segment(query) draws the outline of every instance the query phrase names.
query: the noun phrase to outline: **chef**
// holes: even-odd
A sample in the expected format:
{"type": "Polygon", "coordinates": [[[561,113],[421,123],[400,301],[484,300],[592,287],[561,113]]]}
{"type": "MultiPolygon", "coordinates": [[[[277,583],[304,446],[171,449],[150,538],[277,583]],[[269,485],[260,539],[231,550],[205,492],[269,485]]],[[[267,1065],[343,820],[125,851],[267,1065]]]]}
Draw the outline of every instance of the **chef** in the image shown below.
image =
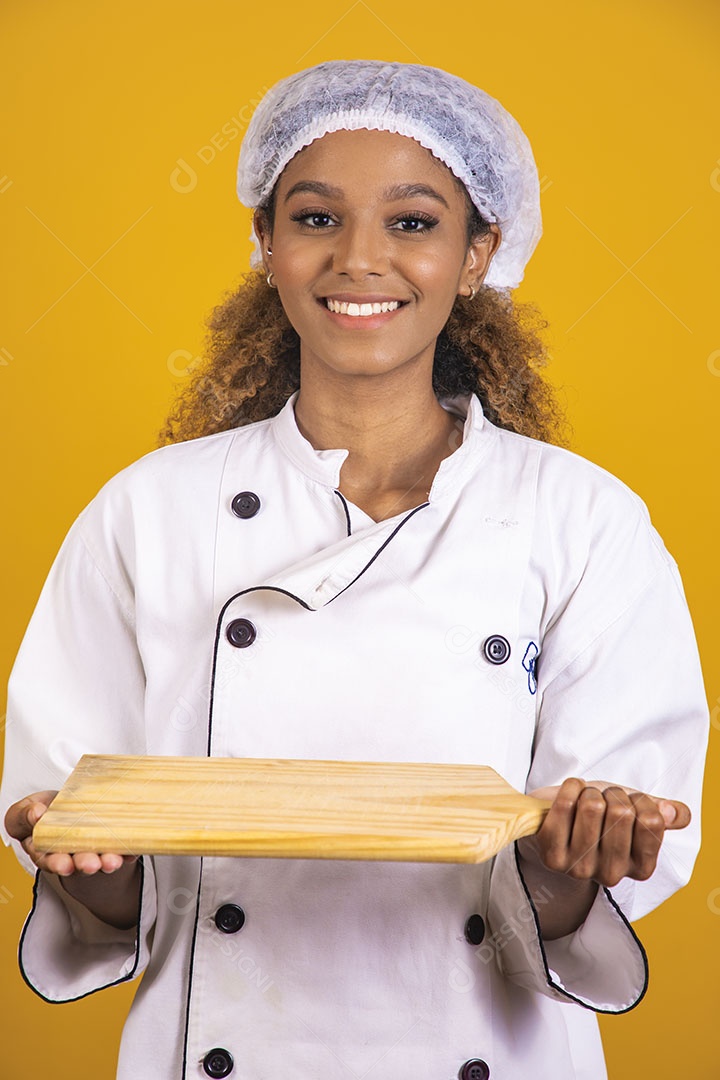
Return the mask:
{"type": "Polygon", "coordinates": [[[689,880],[699,841],[698,814],[707,713],[692,628],[676,567],[637,496],[611,475],[552,443],[550,396],[531,360],[535,343],[509,298],[540,235],[537,175],[525,135],[497,102],[461,79],[431,67],[369,61],[337,61],[293,75],[270,90],[255,113],[240,154],[239,196],[255,210],[256,269],[214,315],[211,357],[169,424],[177,439],[112,478],[74,523],[50,573],[13,670],[9,694],[6,763],[1,796],[7,836],[35,878],[33,905],[22,935],[19,964],[29,985],[48,1002],[69,1001],[144,974],[124,1030],[117,1075],[124,1080],[202,1080],[206,1077],[399,1080],[595,1080],[606,1075],[594,1012],[623,1012],[639,1004],[647,984],[647,957],[631,925],[689,880]],[[32,828],[83,753],[489,764],[516,787],[554,799],[542,830],[481,865],[323,860],[122,856],[112,852],[42,855],[32,845],[32,828]]]}

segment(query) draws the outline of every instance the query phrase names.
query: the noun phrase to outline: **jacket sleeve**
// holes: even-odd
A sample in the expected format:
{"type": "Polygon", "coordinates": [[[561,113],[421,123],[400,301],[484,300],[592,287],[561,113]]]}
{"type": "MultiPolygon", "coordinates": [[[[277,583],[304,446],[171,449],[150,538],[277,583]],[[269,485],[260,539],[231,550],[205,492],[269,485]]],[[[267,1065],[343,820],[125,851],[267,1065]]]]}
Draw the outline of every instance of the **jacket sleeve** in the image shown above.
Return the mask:
{"type": "Polygon", "coordinates": [[[533,753],[526,790],[559,784],[569,776],[605,781],[689,804],[694,818],[687,829],[665,833],[656,870],[647,882],[626,878],[611,890],[601,888],[587,919],[575,934],[544,943],[513,847],[501,853],[494,868],[489,919],[499,938],[497,958],[506,975],[523,985],[562,1000],[578,1002],[597,1011],[622,1012],[638,1003],[647,985],[647,961],[629,922],[649,912],[689,880],[700,843],[700,806],[703,765],[708,733],[708,712],[693,629],[677,568],[650,523],[644,505],[629,492],[590,549],[588,558],[562,605],[549,619],[537,668],[539,705],[533,753]],[[515,922],[523,932],[510,933],[515,922]]]}
{"type": "MultiPolygon", "coordinates": [[[[53,565],[24,638],[11,675],[8,693],[4,773],[0,795],[2,821],[9,805],[35,791],[61,787],[83,753],[145,753],[143,710],[145,676],[136,640],[132,588],[121,560],[105,559],[103,566],[91,552],[92,538],[99,530],[86,528],[88,511],[72,527],[53,565]]],[[[37,872],[32,907],[21,938],[20,965],[25,979],[36,992],[50,1001],[69,1001],[141,973],[147,963],[150,936],[155,916],[155,892],[152,860],[144,858],[141,917],[138,930],[120,931],[102,922],[66,893],[54,875],[37,872]]],[[[34,875],[37,870],[17,842],[11,840],[2,826],[3,840],[14,848],[21,863],[34,875]]]]}

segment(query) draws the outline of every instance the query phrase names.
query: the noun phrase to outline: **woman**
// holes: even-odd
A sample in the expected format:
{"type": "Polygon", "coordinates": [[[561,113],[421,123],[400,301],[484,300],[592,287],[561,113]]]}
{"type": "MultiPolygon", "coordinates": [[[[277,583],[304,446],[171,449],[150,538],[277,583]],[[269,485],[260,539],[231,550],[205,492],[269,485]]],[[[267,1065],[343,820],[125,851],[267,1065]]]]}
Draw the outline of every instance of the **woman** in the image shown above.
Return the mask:
{"type": "Polygon", "coordinates": [[[35,902],[21,942],[21,966],[31,987],[50,1001],[67,1001],[145,972],[122,1039],[119,1077],[329,1077],[594,1078],[605,1075],[593,1011],[623,1012],[638,1003],[646,987],[646,956],[628,922],[653,908],[688,879],[698,845],[697,809],[707,716],[693,634],[676,570],[636,496],[603,471],[547,441],[554,429],[553,401],[535,369],[539,346],[509,299],[539,236],[538,182],[527,139],[499,104],[454,75],[414,65],[354,61],[322,64],[279,83],[260,104],[242,146],[237,190],[254,212],[258,272],[214,315],[212,355],[167,426],[168,445],[111,479],[71,529],[45,588],[12,675],[3,799],[7,830],[36,879],[35,902]],[[136,860],[111,853],[42,856],[32,848],[32,828],[82,752],[484,763],[516,785],[554,800],[542,830],[482,866],[166,857],[136,860]]]}

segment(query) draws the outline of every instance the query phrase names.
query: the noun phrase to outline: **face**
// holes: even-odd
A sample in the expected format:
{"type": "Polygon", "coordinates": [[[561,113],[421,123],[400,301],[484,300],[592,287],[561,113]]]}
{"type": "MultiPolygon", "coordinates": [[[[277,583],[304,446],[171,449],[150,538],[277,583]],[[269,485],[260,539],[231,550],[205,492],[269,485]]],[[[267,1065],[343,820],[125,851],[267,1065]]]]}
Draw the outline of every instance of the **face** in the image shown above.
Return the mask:
{"type": "Polygon", "coordinates": [[[262,241],[266,268],[274,273],[274,281],[289,319],[301,339],[301,368],[322,366],[347,375],[382,374],[409,364],[432,365],[435,343],[459,292],[466,295],[481,282],[499,240],[499,230],[467,246],[467,194],[448,168],[415,140],[391,132],[363,130],[328,133],[299,152],[287,165],[277,184],[272,234],[256,214],[256,229],[262,241]]]}

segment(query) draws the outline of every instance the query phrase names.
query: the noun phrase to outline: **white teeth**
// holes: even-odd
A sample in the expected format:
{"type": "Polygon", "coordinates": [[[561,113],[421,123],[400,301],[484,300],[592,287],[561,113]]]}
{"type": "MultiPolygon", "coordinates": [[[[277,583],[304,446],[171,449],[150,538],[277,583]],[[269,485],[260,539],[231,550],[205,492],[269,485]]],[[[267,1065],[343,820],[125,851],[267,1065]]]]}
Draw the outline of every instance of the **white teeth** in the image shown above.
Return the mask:
{"type": "Polygon", "coordinates": [[[328,309],[336,313],[346,314],[351,316],[360,317],[383,313],[396,310],[401,304],[397,301],[387,301],[379,303],[366,303],[360,304],[349,302],[340,302],[326,297],[326,304],[328,309]]]}

